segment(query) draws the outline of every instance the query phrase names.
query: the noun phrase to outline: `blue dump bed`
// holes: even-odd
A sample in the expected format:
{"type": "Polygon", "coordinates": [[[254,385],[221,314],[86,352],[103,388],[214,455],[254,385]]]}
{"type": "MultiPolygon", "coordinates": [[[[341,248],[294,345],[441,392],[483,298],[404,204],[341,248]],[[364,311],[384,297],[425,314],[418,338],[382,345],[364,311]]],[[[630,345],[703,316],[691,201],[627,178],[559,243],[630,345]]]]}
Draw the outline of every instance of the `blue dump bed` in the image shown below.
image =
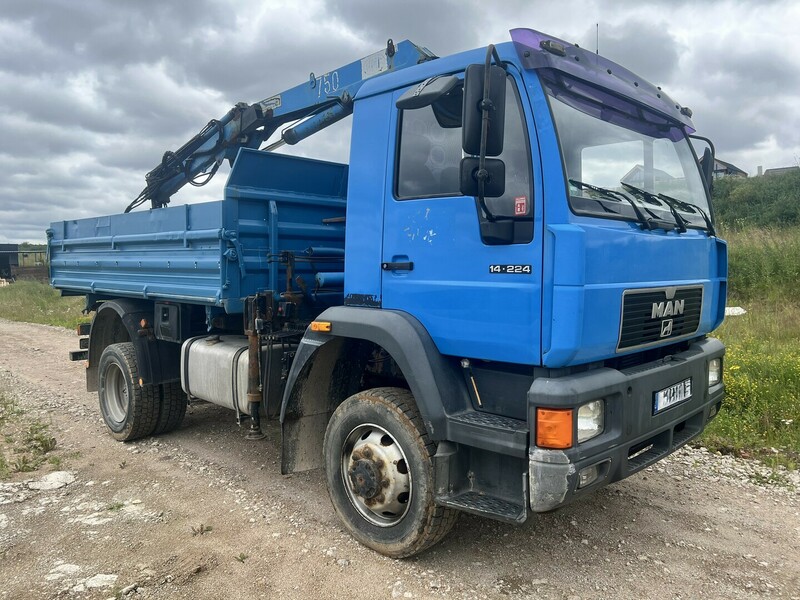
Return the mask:
{"type": "Polygon", "coordinates": [[[121,297],[176,301],[223,308],[228,313],[242,312],[242,298],[269,289],[280,295],[291,285],[292,291],[305,291],[311,301],[325,306],[341,303],[344,265],[344,224],[348,168],[344,165],[246,149],[241,149],[225,186],[225,200],[52,223],[48,234],[51,284],[65,294],[91,294],[98,298],[121,297]]]}

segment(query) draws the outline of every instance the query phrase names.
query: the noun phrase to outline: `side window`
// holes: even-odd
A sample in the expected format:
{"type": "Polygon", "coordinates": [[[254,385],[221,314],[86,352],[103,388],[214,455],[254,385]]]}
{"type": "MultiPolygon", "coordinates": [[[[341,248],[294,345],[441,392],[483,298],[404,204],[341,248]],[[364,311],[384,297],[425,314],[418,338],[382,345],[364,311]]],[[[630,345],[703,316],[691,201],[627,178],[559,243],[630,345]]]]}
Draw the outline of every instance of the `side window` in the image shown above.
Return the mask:
{"type": "Polygon", "coordinates": [[[461,142],[462,137],[460,111],[462,89],[460,86],[446,96],[453,105],[458,104],[457,120],[445,120],[443,125],[437,117],[441,107],[428,106],[418,109],[401,111],[401,117],[399,152],[399,158],[397,167],[396,194],[399,199],[459,195],[459,165],[462,157],[461,142]]]}
{"type": "MultiPolygon", "coordinates": [[[[400,200],[460,195],[460,161],[464,155],[462,149],[461,115],[464,87],[460,85],[432,105],[417,109],[401,111],[395,183],[395,195],[400,200]]],[[[485,199],[494,216],[523,222],[515,224],[514,243],[526,243],[532,240],[532,213],[531,158],[522,106],[512,78],[507,77],[504,148],[499,158],[505,163],[505,193],[502,197],[485,199]]],[[[483,231],[485,220],[478,210],[483,231]]]]}

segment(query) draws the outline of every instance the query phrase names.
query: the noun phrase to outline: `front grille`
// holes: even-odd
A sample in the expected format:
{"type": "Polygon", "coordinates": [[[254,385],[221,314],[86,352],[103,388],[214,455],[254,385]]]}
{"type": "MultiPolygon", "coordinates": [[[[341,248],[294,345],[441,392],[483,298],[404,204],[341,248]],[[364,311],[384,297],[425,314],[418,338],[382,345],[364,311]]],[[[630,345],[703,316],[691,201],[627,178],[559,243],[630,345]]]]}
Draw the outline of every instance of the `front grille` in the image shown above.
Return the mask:
{"type": "Polygon", "coordinates": [[[680,338],[695,333],[699,326],[702,308],[703,290],[702,286],[692,286],[639,290],[626,290],[623,295],[623,306],[618,351],[640,347],[680,338]]]}

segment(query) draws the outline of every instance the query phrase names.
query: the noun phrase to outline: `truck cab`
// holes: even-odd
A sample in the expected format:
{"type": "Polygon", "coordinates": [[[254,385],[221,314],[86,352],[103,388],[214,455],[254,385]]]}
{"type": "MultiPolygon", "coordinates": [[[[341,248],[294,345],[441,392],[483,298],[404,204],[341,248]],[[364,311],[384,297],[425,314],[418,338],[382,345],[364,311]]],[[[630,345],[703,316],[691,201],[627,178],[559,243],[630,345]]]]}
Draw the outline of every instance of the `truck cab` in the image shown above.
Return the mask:
{"type": "Polygon", "coordinates": [[[451,56],[368,82],[357,95],[354,109],[347,211],[344,305],[318,317],[331,325],[331,333],[359,328],[356,307],[414,322],[459,383],[460,394],[446,389],[449,383],[414,382],[421,369],[411,355],[402,369],[431,433],[441,441],[437,455],[437,502],[460,509],[522,522],[530,510],[543,513],[646,467],[698,435],[720,407],[723,391],[720,373],[723,344],[706,336],[723,320],[727,280],[726,243],[715,236],[709,190],[688,135],[693,131],[686,111],[658,88],[608,60],[531,30],[514,30],[511,43],[496,46],[505,74],[504,144],[497,158],[505,164],[505,190],[486,202],[493,219],[461,188],[463,77],[470,65],[483,62],[484,49],[451,56]],[[431,77],[458,77],[452,89],[425,107],[400,109],[397,101],[431,77]],[[429,408],[420,397],[438,396],[429,408]]]}

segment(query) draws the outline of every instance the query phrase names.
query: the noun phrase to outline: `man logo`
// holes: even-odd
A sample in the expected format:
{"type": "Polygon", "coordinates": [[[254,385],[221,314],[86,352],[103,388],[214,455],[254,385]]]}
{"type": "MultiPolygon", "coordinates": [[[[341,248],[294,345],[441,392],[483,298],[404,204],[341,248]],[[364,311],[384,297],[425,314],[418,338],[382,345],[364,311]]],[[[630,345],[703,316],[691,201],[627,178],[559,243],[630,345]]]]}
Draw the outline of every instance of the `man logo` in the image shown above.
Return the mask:
{"type": "Polygon", "coordinates": [[[657,302],[652,303],[651,319],[680,315],[684,313],[685,300],[669,300],[665,302],[655,303],[657,302]]]}
{"type": "Polygon", "coordinates": [[[662,338],[667,337],[671,335],[673,330],[673,319],[667,319],[662,321],[661,326],[661,332],[660,337],[662,338]]]}

